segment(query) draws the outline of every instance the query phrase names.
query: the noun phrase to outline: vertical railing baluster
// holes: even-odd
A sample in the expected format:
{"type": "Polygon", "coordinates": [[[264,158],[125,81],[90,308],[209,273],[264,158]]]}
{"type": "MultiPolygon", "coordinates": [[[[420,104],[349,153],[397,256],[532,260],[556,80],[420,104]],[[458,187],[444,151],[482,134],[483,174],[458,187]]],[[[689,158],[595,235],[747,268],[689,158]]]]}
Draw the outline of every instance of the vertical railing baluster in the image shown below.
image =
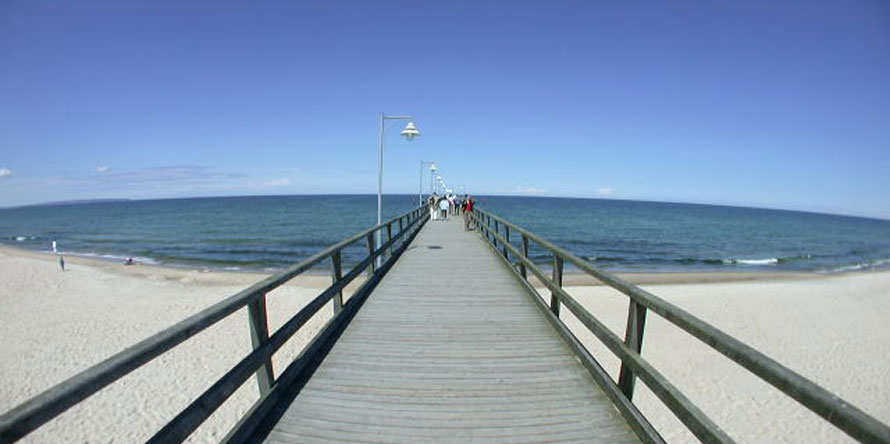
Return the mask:
{"type": "MultiPolygon", "coordinates": [[[[552,276],[552,282],[560,288],[562,288],[563,282],[563,258],[554,252],[552,276]]],[[[559,317],[560,309],[560,304],[556,291],[551,291],[550,308],[554,315],[559,317]]]]}
{"type": "Polygon", "coordinates": [[[510,244],[510,230],[509,226],[505,224],[504,226],[505,230],[505,234],[504,239],[505,239],[505,243],[503,246],[503,257],[509,261],[507,244],[510,244]]]}
{"type": "MultiPolygon", "coordinates": [[[[625,344],[630,348],[638,353],[641,353],[647,308],[631,299],[628,309],[628,316],[625,339],[625,344]]],[[[629,401],[632,399],[636,377],[632,369],[622,361],[619,376],[618,385],[629,401]]]]}
{"type": "MultiPolygon", "coordinates": [[[[336,250],[331,254],[332,266],[332,282],[334,286],[339,282],[342,277],[341,250],[336,250]]],[[[342,308],[343,302],[343,293],[342,289],[333,297],[333,311],[334,315],[338,314],[342,308]]]]}
{"type": "MultiPolygon", "coordinates": [[[[248,304],[248,309],[252,347],[256,350],[267,342],[269,337],[266,307],[266,294],[261,294],[248,304]]],[[[256,374],[260,396],[262,397],[268,394],[274,381],[274,376],[272,364],[270,356],[257,370],[256,374]]]]}
{"type": "Polygon", "coordinates": [[[497,219],[495,219],[494,224],[494,230],[492,238],[493,244],[495,248],[496,250],[498,246],[498,241],[496,235],[499,235],[499,223],[497,219]]]}
{"type": "MultiPolygon", "coordinates": [[[[387,242],[389,243],[392,239],[392,223],[390,222],[386,224],[387,238],[387,242]]],[[[391,244],[387,250],[387,258],[390,258],[392,255],[392,246],[391,244]]]]}
{"type": "MultiPolygon", "coordinates": [[[[375,231],[370,231],[367,236],[367,244],[369,257],[374,257],[375,247],[374,235],[375,231]]],[[[376,259],[372,259],[368,269],[368,277],[372,276],[376,271],[377,267],[376,266],[376,259]]]]}
{"type": "MultiPolygon", "coordinates": [[[[522,249],[523,255],[527,260],[529,256],[529,240],[527,235],[524,232],[522,235],[522,249]]],[[[524,262],[520,262],[521,266],[520,270],[523,278],[527,280],[528,279],[526,266],[524,262]]]]}

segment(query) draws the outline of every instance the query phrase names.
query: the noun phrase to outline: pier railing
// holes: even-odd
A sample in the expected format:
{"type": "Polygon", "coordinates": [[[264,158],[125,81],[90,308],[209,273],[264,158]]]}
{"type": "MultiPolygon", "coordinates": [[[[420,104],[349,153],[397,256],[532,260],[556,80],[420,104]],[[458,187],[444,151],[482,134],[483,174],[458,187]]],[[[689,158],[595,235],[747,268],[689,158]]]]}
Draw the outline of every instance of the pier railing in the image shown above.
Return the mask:
{"type": "Polygon", "coordinates": [[[276,407],[287,400],[291,388],[306,381],[349,321],[379,281],[405,249],[429,217],[425,207],[419,207],[348,238],[154,335],[53,387],[0,416],[0,443],[11,443],[16,441],[98,391],[244,307],[248,309],[253,350],[152,437],[149,442],[181,442],[195,430],[252,375],[256,374],[261,398],[229,435],[226,441],[243,442],[273,414],[276,407]],[[266,294],[306,271],[327,260],[331,263],[332,284],[288,320],[273,334],[269,335],[266,308],[266,294]],[[329,301],[333,301],[333,316],[296,358],[276,379],[272,367],[271,356],[329,301]],[[368,254],[355,266],[343,275],[341,254],[345,248],[365,242],[368,254]],[[368,278],[344,304],[343,289],[367,270],[368,278]],[[381,240],[378,248],[374,236],[379,234],[381,240]],[[377,257],[387,258],[377,266],[377,257]]]}
{"type": "Polygon", "coordinates": [[[647,311],[652,311],[770,384],[857,440],[869,443],[890,443],[890,427],[788,368],[682,309],[647,291],[593,266],[589,262],[502,218],[477,208],[469,216],[475,227],[503,259],[515,275],[523,279],[528,289],[538,296],[534,299],[550,312],[549,319],[574,350],[600,386],[612,400],[640,437],[649,442],[663,441],[631,403],[636,378],[640,378],[651,390],[686,426],[700,441],[708,443],[733,443],[733,439],[712,421],[675,386],[642,357],[641,352],[647,311]],[[566,262],[630,298],[624,339],[620,338],[563,289],[563,272],[566,262]],[[618,381],[614,381],[558,317],[563,305],[621,361],[618,381]],[[531,242],[549,253],[552,258],[552,274],[548,276],[528,257],[531,242]],[[549,307],[529,279],[529,274],[533,275],[550,290],[549,307]]]}

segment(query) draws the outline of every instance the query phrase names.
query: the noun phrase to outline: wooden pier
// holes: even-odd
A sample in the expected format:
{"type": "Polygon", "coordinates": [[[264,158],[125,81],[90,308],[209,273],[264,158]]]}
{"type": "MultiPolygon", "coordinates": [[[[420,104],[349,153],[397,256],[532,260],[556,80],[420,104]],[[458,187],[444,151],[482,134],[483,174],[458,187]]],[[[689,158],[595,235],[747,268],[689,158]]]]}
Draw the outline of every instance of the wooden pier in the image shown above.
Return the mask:
{"type": "Polygon", "coordinates": [[[430,222],[426,208],[420,207],[352,236],[204,310],[74,376],[0,416],[0,444],[13,443],[101,389],[237,311],[248,310],[253,350],[148,440],[154,443],[183,442],[244,383],[255,381],[261,397],[225,438],[225,442],[314,443],[354,442],[371,443],[488,443],[624,442],[664,443],[662,437],[632,402],[635,383],[641,380],[702,443],[731,443],[735,442],[641,354],[647,314],[661,317],[765,381],[861,443],[890,443],[890,427],[756,350],[659,297],[614,276],[529,231],[479,208],[469,217],[473,230],[465,230],[463,218],[430,222]],[[561,287],[564,265],[587,274],[629,297],[625,337],[616,335],[561,287]],[[266,318],[266,294],[303,272],[329,265],[333,283],[272,332],[266,318]],[[334,315],[281,373],[273,371],[271,358],[315,313],[332,307],[334,315]],[[613,380],[561,320],[566,310],[622,361],[618,380],[613,380]],[[357,263],[344,266],[344,250],[358,246],[367,253],[357,263]],[[343,298],[344,287],[367,276],[347,300],[343,298]],[[546,267],[530,258],[531,247],[548,258],[546,267]],[[528,281],[533,277],[548,290],[544,295],[528,281]]]}
{"type": "Polygon", "coordinates": [[[429,222],[410,247],[382,281],[267,438],[266,443],[334,443],[339,442],[436,443],[640,442],[616,409],[544,317],[528,293],[477,234],[465,230],[460,218],[429,222]]]}

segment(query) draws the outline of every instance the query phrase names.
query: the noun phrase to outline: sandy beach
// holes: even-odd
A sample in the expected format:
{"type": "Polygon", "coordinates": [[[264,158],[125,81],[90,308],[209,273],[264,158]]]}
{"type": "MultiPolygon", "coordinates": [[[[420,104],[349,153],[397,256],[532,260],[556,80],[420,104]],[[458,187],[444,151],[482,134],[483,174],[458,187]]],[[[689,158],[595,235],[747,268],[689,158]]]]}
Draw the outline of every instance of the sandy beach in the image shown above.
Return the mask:
{"type": "MultiPolygon", "coordinates": [[[[47,388],[261,279],[264,275],[120,264],[67,256],[66,272],[61,271],[54,255],[0,247],[0,300],[3,304],[0,353],[0,411],[6,411],[47,388]]],[[[826,276],[806,273],[694,274],[690,273],[636,274],[628,278],[751,345],[882,420],[890,423],[890,354],[885,352],[890,335],[884,326],[890,310],[890,271],[826,276]]],[[[28,436],[23,442],[143,442],[249,351],[251,346],[246,311],[242,310],[105,389],[28,436]]],[[[851,442],[847,437],[773,388],[651,313],[647,321],[643,354],[732,436],[741,442],[851,442]]],[[[627,300],[622,294],[577,275],[565,279],[568,290],[618,333],[623,334],[627,300]]],[[[312,275],[299,278],[268,296],[269,312],[273,330],[331,281],[326,275],[312,275]]],[[[189,441],[218,442],[258,396],[255,381],[249,380],[189,441]]],[[[635,400],[669,442],[696,442],[640,382],[635,400]]],[[[331,310],[326,309],[275,357],[276,373],[320,325],[331,310]]],[[[568,315],[565,319],[609,371],[617,375],[618,362],[568,315]]]]}

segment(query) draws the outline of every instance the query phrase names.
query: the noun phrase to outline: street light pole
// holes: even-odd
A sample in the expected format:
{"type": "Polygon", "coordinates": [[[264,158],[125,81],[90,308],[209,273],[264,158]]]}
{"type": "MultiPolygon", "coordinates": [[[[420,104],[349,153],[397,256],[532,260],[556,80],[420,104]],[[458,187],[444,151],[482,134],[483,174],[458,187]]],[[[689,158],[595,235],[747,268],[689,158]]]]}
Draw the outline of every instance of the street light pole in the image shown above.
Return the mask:
{"type": "MultiPolygon", "coordinates": [[[[420,134],[418,130],[410,120],[414,119],[410,116],[388,116],[384,113],[381,113],[380,118],[379,153],[378,166],[378,188],[377,211],[377,225],[382,224],[382,201],[384,145],[385,135],[385,122],[388,120],[409,120],[409,122],[400,134],[404,136],[409,141],[420,134]]],[[[376,244],[376,249],[379,249],[382,244],[380,230],[376,230],[375,234],[376,244]]],[[[379,255],[377,259],[378,269],[382,261],[379,255]]]]}
{"type": "Polygon", "coordinates": [[[433,194],[435,190],[434,189],[434,178],[435,174],[438,169],[435,164],[434,162],[430,167],[429,169],[431,174],[430,179],[430,193],[433,194]]]}
{"type": "Polygon", "coordinates": [[[422,178],[424,170],[424,166],[428,164],[430,165],[430,170],[433,171],[436,169],[434,161],[428,161],[420,160],[420,168],[419,191],[419,205],[423,205],[422,190],[422,186],[423,178],[422,178]]]}

